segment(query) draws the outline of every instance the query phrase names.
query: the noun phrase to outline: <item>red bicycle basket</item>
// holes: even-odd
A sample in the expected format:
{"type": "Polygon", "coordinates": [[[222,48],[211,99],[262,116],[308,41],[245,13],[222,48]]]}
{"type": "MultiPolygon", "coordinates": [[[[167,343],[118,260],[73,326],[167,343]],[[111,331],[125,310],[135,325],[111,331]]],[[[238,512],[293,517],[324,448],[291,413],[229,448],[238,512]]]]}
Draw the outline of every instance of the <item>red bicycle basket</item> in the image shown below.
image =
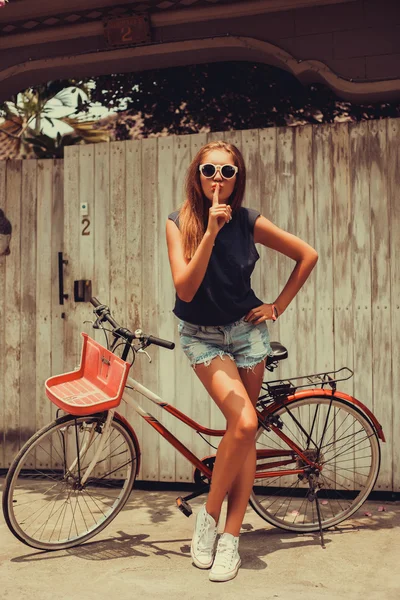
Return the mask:
{"type": "Polygon", "coordinates": [[[129,371],[131,365],[118,357],[84,333],[82,333],[83,345],[79,370],[51,377],[45,383],[47,397],[57,406],[72,415],[86,415],[114,408],[120,404],[129,371]]]}

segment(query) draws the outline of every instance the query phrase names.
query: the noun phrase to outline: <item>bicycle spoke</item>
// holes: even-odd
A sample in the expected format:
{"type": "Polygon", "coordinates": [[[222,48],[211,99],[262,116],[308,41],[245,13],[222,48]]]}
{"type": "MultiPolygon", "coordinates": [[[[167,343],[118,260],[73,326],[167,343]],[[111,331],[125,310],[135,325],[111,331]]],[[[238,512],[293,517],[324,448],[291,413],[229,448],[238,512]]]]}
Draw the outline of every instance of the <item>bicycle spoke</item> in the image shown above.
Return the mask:
{"type": "Polygon", "coordinates": [[[86,522],[86,520],[84,514],[82,510],[82,508],[79,502],[79,495],[77,495],[77,501],[78,505],[83,521],[85,525],[85,529],[88,530],[88,526],[86,522]]]}
{"type": "MultiPolygon", "coordinates": [[[[340,452],[332,457],[329,458],[330,461],[336,459],[337,457],[345,455],[347,452],[353,449],[363,442],[369,438],[363,438],[363,439],[349,447],[345,449],[345,451],[340,452]]],[[[358,449],[361,450],[368,449],[368,446],[367,446],[358,449]]],[[[372,437],[375,434],[371,434],[372,437]]]]}
{"type": "Polygon", "coordinates": [[[96,417],[83,418],[78,417],[73,419],[59,419],[60,424],[52,426],[28,447],[13,474],[12,486],[9,490],[15,500],[8,503],[12,526],[29,545],[40,548],[71,547],[83,539],[88,539],[114,517],[129,497],[136,471],[137,458],[134,444],[124,425],[113,420],[106,438],[103,437],[103,419],[100,426],[96,417]],[[49,462],[50,468],[23,469],[25,464],[34,465],[38,449],[45,457],[45,463],[49,462]],[[84,486],[80,488],[80,480],[92,464],[92,472],[84,486]],[[101,442],[102,448],[100,455],[93,461],[101,442]],[[61,465],[60,469],[54,467],[54,460],[61,465]]]}
{"type": "MultiPolygon", "coordinates": [[[[347,403],[335,397],[313,397],[296,400],[287,406],[277,407],[272,416],[277,417],[282,421],[282,432],[299,447],[310,463],[319,462],[321,470],[310,468],[301,457],[295,458],[298,470],[304,467],[304,474],[288,474],[290,467],[282,465],[275,476],[255,480],[251,501],[254,508],[261,516],[274,525],[296,531],[319,531],[319,524],[315,498],[319,497],[319,509],[323,528],[339,523],[358,509],[374,485],[379,467],[379,446],[376,435],[369,422],[362,414],[347,403]]],[[[279,436],[266,433],[260,428],[257,440],[257,449],[271,448],[277,451],[287,451],[288,447],[279,436]]],[[[258,474],[264,469],[268,474],[268,463],[260,458],[258,463],[263,465],[258,474]]],[[[271,467],[275,472],[277,467],[271,467]]]]}
{"type": "Polygon", "coordinates": [[[71,536],[72,527],[74,524],[76,533],[78,534],[78,531],[75,518],[75,513],[77,508],[78,500],[78,495],[76,495],[75,509],[72,508],[72,502],[71,504],[72,518],[70,528],[68,533],[68,537],[72,537],[71,536]]]}
{"type": "MultiPolygon", "coordinates": [[[[337,437],[335,441],[324,446],[324,448],[332,447],[337,445],[339,441],[342,441],[347,440],[345,444],[346,444],[352,439],[359,433],[364,432],[363,430],[359,430],[358,432],[353,432],[345,436],[339,437],[337,437]]],[[[351,424],[348,429],[353,425],[354,424],[351,424]]],[[[367,439],[367,438],[368,437],[364,438],[367,439]]]]}

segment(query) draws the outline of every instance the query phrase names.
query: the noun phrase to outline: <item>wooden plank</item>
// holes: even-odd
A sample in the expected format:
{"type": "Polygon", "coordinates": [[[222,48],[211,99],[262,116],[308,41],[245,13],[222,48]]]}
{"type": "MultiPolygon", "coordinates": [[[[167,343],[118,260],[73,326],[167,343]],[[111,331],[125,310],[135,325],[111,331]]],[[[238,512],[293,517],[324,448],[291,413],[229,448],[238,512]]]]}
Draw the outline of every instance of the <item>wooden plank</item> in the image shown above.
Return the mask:
{"type": "Polygon", "coordinates": [[[207,135],[207,143],[224,140],[225,134],[225,132],[209,132],[207,135]]]}
{"type": "MultiPolygon", "coordinates": [[[[269,128],[259,130],[260,176],[259,180],[260,208],[261,214],[273,223],[279,226],[279,219],[278,215],[279,207],[279,199],[277,195],[277,128],[269,128]]],[[[278,253],[271,249],[259,245],[258,248],[261,259],[260,291],[262,299],[266,302],[273,302],[277,297],[281,290],[279,286],[278,275],[278,253]]],[[[280,341],[279,326],[279,319],[276,323],[272,321],[268,323],[268,327],[271,341],[280,341]]],[[[267,378],[273,379],[274,375],[268,374],[267,378]]]]}
{"type": "Polygon", "coordinates": [[[370,227],[371,229],[369,186],[369,142],[367,134],[367,122],[349,126],[350,144],[350,192],[353,199],[353,237],[352,251],[353,263],[352,267],[354,275],[352,286],[354,309],[353,329],[354,333],[354,367],[355,371],[354,384],[355,394],[372,410],[372,359],[371,344],[372,340],[371,319],[371,290],[370,253],[370,227]]]}
{"type": "MultiPolygon", "coordinates": [[[[89,165],[93,172],[93,177],[88,193],[93,195],[90,201],[89,210],[92,231],[93,259],[93,270],[92,293],[102,304],[110,305],[110,183],[109,154],[110,146],[107,142],[93,145],[93,163],[91,160],[89,165]]],[[[107,472],[113,470],[112,459],[107,459],[96,467],[97,476],[102,476],[107,472]]],[[[102,345],[107,346],[104,330],[94,330],[91,326],[89,335],[102,345]]],[[[92,305],[86,305],[88,316],[93,322],[95,318],[92,305]]],[[[108,446],[104,452],[111,456],[113,449],[109,439],[108,446]]]]}
{"type": "MultiPolygon", "coordinates": [[[[0,404],[0,468],[5,468],[5,420],[5,360],[0,360],[0,396],[3,400],[0,404]]],[[[0,350],[3,356],[5,348],[5,300],[6,292],[5,288],[6,278],[6,274],[7,256],[0,256],[0,350]]],[[[0,161],[0,207],[6,214],[6,168],[8,163],[5,161],[0,161]]]]}
{"type": "MultiPolygon", "coordinates": [[[[79,146],[79,162],[80,166],[79,173],[79,220],[80,224],[79,237],[79,265],[74,265],[74,279],[92,281],[92,288],[94,284],[94,267],[95,209],[96,211],[94,192],[94,145],[85,144],[79,146]],[[87,206],[87,214],[84,214],[82,206],[85,202],[87,206]]],[[[92,309],[92,305],[87,302],[75,302],[75,314],[74,316],[79,332],[85,331],[89,336],[93,336],[93,329],[90,323],[84,322],[90,320],[93,314],[92,309]]],[[[79,334],[79,343],[81,348],[82,339],[79,334]]]]}
{"type": "MultiPolygon", "coordinates": [[[[92,182],[94,193],[93,199],[94,211],[90,210],[93,233],[93,278],[92,293],[102,304],[110,305],[110,245],[111,241],[110,224],[110,145],[106,143],[93,145],[93,165],[94,173],[92,182]]],[[[108,459],[96,467],[97,476],[103,476],[105,472],[112,471],[117,465],[113,459],[108,459]]],[[[102,345],[107,345],[104,331],[91,329],[91,336],[102,345]]],[[[112,443],[109,439],[107,450],[109,457],[113,452],[112,443]]],[[[92,320],[96,317],[92,314],[92,320]]],[[[90,305],[89,310],[93,310],[90,305]]]]}
{"type": "MultiPolygon", "coordinates": [[[[51,374],[53,375],[62,373],[64,364],[64,323],[63,314],[65,311],[65,305],[60,305],[59,291],[58,253],[63,251],[64,227],[64,192],[63,188],[64,182],[64,161],[60,159],[53,160],[53,178],[52,209],[51,220],[52,224],[51,261],[51,302],[52,306],[51,341],[52,352],[51,357],[51,374]]],[[[52,418],[55,418],[57,411],[57,407],[51,403],[51,410],[52,418]]]]}
{"type": "MultiPolygon", "coordinates": [[[[400,206],[398,200],[398,191],[400,187],[400,149],[399,145],[400,133],[400,119],[392,119],[388,122],[388,139],[386,152],[387,162],[388,199],[390,210],[390,272],[391,294],[391,321],[390,325],[391,335],[391,362],[392,368],[391,393],[386,399],[386,403],[392,402],[392,426],[383,431],[391,440],[393,468],[392,479],[392,491],[400,492],[400,437],[398,433],[400,429],[400,405],[398,401],[400,394],[400,371],[398,367],[398,350],[400,346],[400,248],[399,244],[400,234],[400,206]]],[[[385,360],[389,361],[388,355],[385,360]]]]}
{"type": "MultiPolygon", "coordinates": [[[[160,337],[175,342],[176,319],[171,312],[175,301],[175,292],[170,269],[166,244],[165,231],[168,215],[174,211],[178,200],[174,192],[174,149],[175,137],[158,138],[158,159],[157,164],[158,174],[157,178],[158,186],[158,224],[157,260],[159,267],[157,310],[159,316],[158,331],[160,337]]],[[[175,377],[170,377],[175,368],[175,354],[180,351],[179,347],[173,351],[160,349],[159,374],[159,395],[167,402],[175,404],[176,396],[175,377]]],[[[177,452],[164,438],[160,438],[160,481],[175,481],[175,465],[177,452]]],[[[171,415],[161,411],[161,421],[171,431],[175,431],[178,421],[171,415]]],[[[193,136],[187,136],[188,140],[193,136]]]]}
{"type": "Polygon", "coordinates": [[[378,484],[384,490],[392,490],[392,474],[393,470],[392,457],[393,435],[397,437],[397,433],[391,431],[393,415],[392,388],[391,382],[392,374],[392,366],[388,358],[391,351],[391,341],[389,333],[391,329],[390,298],[390,237],[388,233],[390,229],[390,205],[388,201],[387,176],[386,168],[387,162],[387,129],[388,121],[369,121],[366,133],[369,140],[369,148],[370,166],[369,170],[371,242],[371,271],[372,355],[373,411],[387,433],[387,443],[382,445],[382,461],[378,484]]]}
{"type": "MultiPolygon", "coordinates": [[[[335,346],[333,312],[333,265],[332,261],[333,251],[333,202],[332,127],[325,125],[321,127],[313,126],[314,195],[315,237],[315,247],[319,255],[319,260],[315,270],[316,297],[315,308],[315,340],[316,372],[329,371],[334,369],[335,346]]],[[[328,439],[333,437],[333,427],[337,424],[338,418],[332,422],[332,427],[327,431],[328,439]]],[[[340,487],[343,483],[342,478],[337,478],[336,484],[340,487]]],[[[327,417],[327,408],[324,408],[321,416],[327,417]]],[[[322,431],[317,429],[316,437],[321,436],[322,431]]]]}
{"type": "Polygon", "coordinates": [[[349,126],[350,140],[350,192],[354,202],[352,248],[352,262],[353,276],[352,287],[354,314],[353,325],[354,375],[354,388],[356,397],[373,410],[372,351],[372,324],[371,301],[371,266],[370,262],[371,242],[371,226],[369,178],[370,166],[371,168],[368,129],[368,122],[349,126]]]}
{"type": "Polygon", "coordinates": [[[20,396],[21,341],[20,337],[21,293],[21,280],[20,276],[21,256],[20,244],[21,236],[21,200],[22,166],[21,161],[13,160],[8,162],[6,182],[6,214],[12,225],[12,238],[10,246],[10,254],[6,257],[5,295],[4,312],[5,316],[4,373],[4,388],[7,394],[7,400],[4,407],[5,451],[5,466],[9,467],[20,447],[20,412],[19,408],[20,396]]]}
{"type": "Polygon", "coordinates": [[[64,258],[68,263],[64,269],[65,292],[69,296],[65,304],[64,343],[64,370],[69,371],[74,369],[79,362],[81,345],[80,327],[75,316],[76,306],[74,299],[74,278],[78,279],[79,260],[80,256],[79,250],[80,236],[82,231],[80,214],[79,177],[80,166],[79,157],[79,148],[75,146],[65,147],[64,156],[64,258]]]}
{"type": "MultiPolygon", "coordinates": [[[[38,242],[37,249],[36,273],[38,284],[36,288],[36,430],[40,429],[51,421],[51,404],[45,393],[45,381],[51,374],[52,337],[51,332],[51,306],[52,292],[51,287],[52,283],[51,278],[52,223],[53,189],[52,183],[53,173],[53,162],[49,160],[39,160],[37,164],[37,238],[38,242]]],[[[36,467],[40,469],[51,468],[51,448],[49,443],[44,442],[36,449],[36,467]]]]}
{"type": "MultiPolygon", "coordinates": [[[[92,220],[94,233],[94,270],[92,291],[94,296],[103,304],[109,305],[110,301],[110,171],[109,167],[110,157],[110,146],[107,142],[94,145],[94,202],[95,206],[94,215],[92,220]]],[[[100,330],[96,331],[92,329],[92,334],[99,343],[105,345],[105,339],[104,332],[100,330]]]]}
{"type": "MultiPolygon", "coordinates": [[[[143,220],[142,249],[142,316],[143,320],[142,324],[143,332],[158,336],[159,322],[157,311],[157,306],[159,295],[159,288],[158,284],[159,270],[157,250],[157,246],[159,239],[158,206],[159,201],[158,192],[157,139],[142,140],[142,166],[146,175],[142,180],[142,210],[143,220]]],[[[143,448],[143,464],[142,479],[158,481],[160,473],[159,466],[160,436],[152,427],[148,426],[143,432],[142,444],[143,448]]],[[[159,390],[158,364],[162,358],[160,354],[161,348],[152,345],[149,350],[153,362],[148,364],[146,356],[142,356],[143,364],[143,384],[157,394],[159,390]]],[[[151,403],[150,412],[156,419],[161,418],[161,410],[151,403]]]]}
{"type": "MultiPolygon", "coordinates": [[[[110,150],[110,268],[110,311],[118,323],[124,326],[126,325],[126,214],[126,205],[125,192],[126,188],[125,173],[125,143],[119,142],[111,145],[110,150]]],[[[119,413],[126,417],[126,404],[123,400],[118,409],[119,413]]],[[[123,345],[115,352],[121,356],[123,345]]],[[[117,479],[120,475],[117,470],[114,475],[117,479]]],[[[112,459],[111,468],[116,460],[112,459]]]]}
{"type": "MultiPolygon", "coordinates": [[[[178,345],[177,351],[175,353],[175,400],[174,405],[184,413],[190,416],[193,414],[194,402],[191,393],[193,382],[193,378],[197,377],[191,368],[188,361],[178,345]]],[[[175,199],[174,204],[178,209],[183,202],[185,197],[184,184],[192,153],[191,140],[190,136],[176,136],[174,141],[173,158],[173,183],[174,181],[173,194],[175,199]]],[[[176,482],[192,482],[192,466],[181,454],[176,453],[176,482]]],[[[185,446],[190,447],[192,440],[192,434],[190,429],[186,426],[181,424],[176,421],[176,435],[185,446]]],[[[207,393],[203,397],[207,398],[207,393]]]]}
{"type": "Polygon", "coordinates": [[[117,321],[124,325],[126,321],[126,308],[125,291],[126,281],[125,274],[126,252],[126,236],[125,232],[126,228],[125,199],[125,145],[121,142],[111,144],[110,153],[110,213],[111,217],[110,222],[110,305],[112,313],[117,321]]]}
{"type": "MultiPolygon", "coordinates": [[[[311,126],[294,128],[295,136],[295,201],[293,205],[293,233],[313,246],[315,241],[314,204],[314,194],[313,135],[313,130],[311,126]]],[[[291,365],[296,365],[296,370],[292,372],[292,376],[300,376],[315,372],[315,345],[316,329],[315,324],[316,318],[315,295],[316,283],[314,270],[292,303],[296,312],[297,320],[292,339],[294,352],[296,356],[292,356],[291,365]]],[[[311,430],[311,412],[306,406],[297,411],[301,422],[307,431],[311,430]]]]}
{"type": "MultiPolygon", "coordinates": [[[[315,241],[313,156],[312,150],[313,146],[313,126],[295,127],[296,197],[293,208],[295,217],[294,234],[314,247],[315,241]]],[[[296,374],[300,375],[315,372],[316,366],[315,341],[316,333],[316,307],[315,303],[316,287],[316,271],[314,270],[295,299],[294,307],[297,314],[297,325],[294,337],[296,352],[296,374]],[[305,351],[300,350],[302,347],[305,351]]]]}
{"type": "MultiPolygon", "coordinates": [[[[133,331],[142,328],[142,289],[143,285],[142,274],[142,236],[146,230],[143,225],[141,189],[142,191],[142,163],[141,144],[139,140],[126,142],[125,154],[126,162],[126,259],[126,303],[127,325],[133,331]]],[[[143,429],[147,432],[148,426],[136,412],[128,406],[126,414],[138,437],[139,443],[142,449],[143,429]]],[[[131,376],[142,383],[146,357],[142,355],[138,355],[131,372],[131,376]]],[[[142,405],[143,396],[137,395],[136,400],[142,405]]],[[[142,479],[142,465],[137,479],[142,479]]]]}
{"type": "Polygon", "coordinates": [[[316,370],[320,372],[326,369],[332,370],[334,363],[333,308],[333,279],[332,256],[332,164],[331,126],[313,126],[314,135],[313,146],[314,171],[315,223],[315,247],[319,255],[319,261],[315,271],[316,293],[316,355],[317,359],[316,370]]]}
{"type": "MultiPolygon", "coordinates": [[[[223,136],[223,140],[227,143],[234,145],[239,151],[242,145],[242,133],[241,131],[237,131],[231,130],[232,131],[227,131],[222,134],[223,136]]],[[[196,134],[196,135],[192,137],[201,140],[201,136],[203,135],[205,139],[206,135],[207,134],[196,134]]]]}
{"type": "Polygon", "coordinates": [[[36,362],[36,269],[38,236],[36,230],[37,178],[37,168],[38,162],[34,160],[24,160],[22,164],[22,190],[23,208],[21,214],[21,339],[23,346],[23,357],[20,374],[21,379],[20,386],[20,437],[21,445],[31,437],[36,431],[35,417],[36,409],[36,374],[34,366],[36,362]]]}
{"type": "MultiPolygon", "coordinates": [[[[277,128],[277,194],[279,205],[277,226],[285,230],[295,234],[294,228],[293,209],[295,199],[294,128],[277,128]]],[[[297,349],[293,343],[293,338],[297,325],[297,319],[295,307],[294,301],[286,310],[278,321],[280,341],[289,349],[289,359],[279,366],[279,376],[292,376],[295,370],[297,349]]],[[[280,293],[284,287],[295,265],[293,261],[284,255],[278,254],[278,285],[280,293]]]]}
{"type": "MultiPolygon", "coordinates": [[[[190,142],[190,160],[193,160],[202,147],[206,145],[209,140],[209,135],[206,133],[202,133],[189,136],[190,142]]],[[[176,211],[183,202],[184,198],[183,190],[182,188],[181,194],[176,197],[175,206],[176,211]]],[[[237,140],[238,136],[231,135],[229,138],[229,142],[232,143],[231,140],[233,139],[237,140]]],[[[233,131],[228,133],[233,134],[233,131]]]]}
{"type": "MultiPolygon", "coordinates": [[[[332,178],[333,194],[332,198],[333,206],[333,247],[332,251],[333,271],[334,331],[334,369],[339,369],[345,366],[353,369],[353,337],[348,333],[353,331],[353,306],[352,283],[353,279],[352,254],[353,203],[350,192],[349,169],[349,135],[347,123],[332,127],[332,137],[333,167],[332,178]]],[[[339,468],[344,465],[338,462],[338,473],[335,478],[338,488],[354,489],[353,481],[339,468]]],[[[347,427],[346,416],[340,411],[335,417],[336,438],[340,438],[347,427]]],[[[352,395],[354,391],[354,379],[338,383],[338,389],[352,395]]],[[[349,470],[354,469],[361,473],[363,465],[356,464],[354,452],[352,457],[348,456],[346,466],[349,470]]],[[[332,446],[332,452],[336,453],[336,449],[332,446]]],[[[330,477],[334,477],[333,473],[329,473],[330,477]]]]}
{"type": "MultiPolygon", "coordinates": [[[[246,168],[246,183],[245,200],[244,205],[261,212],[260,191],[260,161],[259,134],[258,130],[250,130],[242,131],[241,149],[246,168]]],[[[262,297],[261,282],[261,272],[264,266],[264,254],[261,244],[257,249],[260,255],[260,259],[257,262],[251,278],[252,287],[257,297],[267,303],[268,299],[262,297]]]]}
{"type": "MultiPolygon", "coordinates": [[[[336,370],[346,366],[353,370],[353,337],[348,333],[353,331],[354,323],[352,284],[354,276],[352,261],[353,211],[353,200],[350,190],[349,155],[349,132],[347,124],[337,124],[332,129],[333,171],[332,175],[333,195],[333,277],[335,350],[334,365],[336,370]]],[[[351,395],[354,393],[354,379],[340,383],[339,389],[351,395]]]]}
{"type": "MultiPolygon", "coordinates": [[[[279,214],[280,197],[278,196],[277,131],[276,127],[259,130],[260,176],[259,184],[260,194],[260,210],[262,215],[278,226],[281,226],[279,214]]],[[[260,254],[261,270],[260,286],[261,290],[261,298],[268,302],[273,302],[278,296],[282,289],[280,284],[278,263],[280,259],[277,251],[259,245],[258,249],[260,254]]],[[[267,322],[271,341],[279,341],[289,346],[288,341],[281,339],[280,330],[280,319],[276,322],[267,322]]],[[[264,380],[272,380],[282,376],[282,362],[278,368],[273,374],[266,370],[264,380]]],[[[275,436],[270,436],[269,446],[272,450],[280,447],[280,440],[275,436]]]]}
{"type": "MultiPolygon", "coordinates": [[[[262,143],[262,148],[269,147],[271,153],[270,162],[270,170],[276,165],[276,176],[272,175],[273,188],[275,193],[274,198],[268,196],[272,202],[270,209],[273,216],[272,221],[280,228],[294,233],[293,205],[295,200],[295,195],[294,129],[276,128],[276,146],[275,153],[272,147],[273,138],[272,134],[268,136],[260,135],[261,138],[267,137],[262,143]]],[[[269,379],[292,376],[295,370],[297,349],[293,343],[295,327],[294,301],[280,317],[276,323],[269,327],[274,334],[274,338],[279,340],[288,350],[288,360],[281,362],[277,371],[269,379]]],[[[275,288],[277,293],[268,301],[273,301],[280,294],[286,283],[294,266],[294,262],[282,254],[273,252],[272,267],[268,269],[272,279],[276,281],[275,288]]],[[[271,436],[270,444],[273,449],[280,446],[279,440],[271,436]]]]}

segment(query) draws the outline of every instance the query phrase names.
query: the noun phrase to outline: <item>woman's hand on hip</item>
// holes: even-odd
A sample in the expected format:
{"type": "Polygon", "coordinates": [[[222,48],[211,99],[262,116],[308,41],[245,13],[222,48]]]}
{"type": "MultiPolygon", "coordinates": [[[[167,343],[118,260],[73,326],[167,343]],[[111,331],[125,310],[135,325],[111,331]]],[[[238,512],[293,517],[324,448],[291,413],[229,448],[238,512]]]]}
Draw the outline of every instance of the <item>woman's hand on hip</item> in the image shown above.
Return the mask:
{"type": "Polygon", "coordinates": [[[249,313],[245,316],[244,320],[253,324],[256,325],[268,320],[274,320],[273,304],[263,304],[249,311],[249,313]]]}
{"type": "Polygon", "coordinates": [[[219,204],[219,184],[217,183],[214,190],[212,204],[209,210],[209,214],[208,225],[207,229],[211,235],[216,236],[225,224],[231,220],[232,216],[232,210],[230,205],[224,204],[219,204]]]}

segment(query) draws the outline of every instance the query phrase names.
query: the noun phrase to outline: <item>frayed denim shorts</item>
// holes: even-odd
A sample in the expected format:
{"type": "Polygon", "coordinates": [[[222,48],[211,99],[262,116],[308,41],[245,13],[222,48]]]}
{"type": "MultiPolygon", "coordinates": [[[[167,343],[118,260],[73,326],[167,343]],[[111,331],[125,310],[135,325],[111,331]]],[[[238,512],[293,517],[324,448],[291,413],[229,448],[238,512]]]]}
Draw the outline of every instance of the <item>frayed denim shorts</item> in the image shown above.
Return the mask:
{"type": "Polygon", "coordinates": [[[266,322],[257,325],[244,321],[244,317],[238,321],[224,326],[210,326],[196,325],[179,319],[178,328],[181,347],[188,358],[193,369],[199,364],[210,365],[211,361],[218,356],[223,359],[227,356],[236,363],[237,367],[251,370],[268,356],[272,354],[268,329],[266,322]]]}

